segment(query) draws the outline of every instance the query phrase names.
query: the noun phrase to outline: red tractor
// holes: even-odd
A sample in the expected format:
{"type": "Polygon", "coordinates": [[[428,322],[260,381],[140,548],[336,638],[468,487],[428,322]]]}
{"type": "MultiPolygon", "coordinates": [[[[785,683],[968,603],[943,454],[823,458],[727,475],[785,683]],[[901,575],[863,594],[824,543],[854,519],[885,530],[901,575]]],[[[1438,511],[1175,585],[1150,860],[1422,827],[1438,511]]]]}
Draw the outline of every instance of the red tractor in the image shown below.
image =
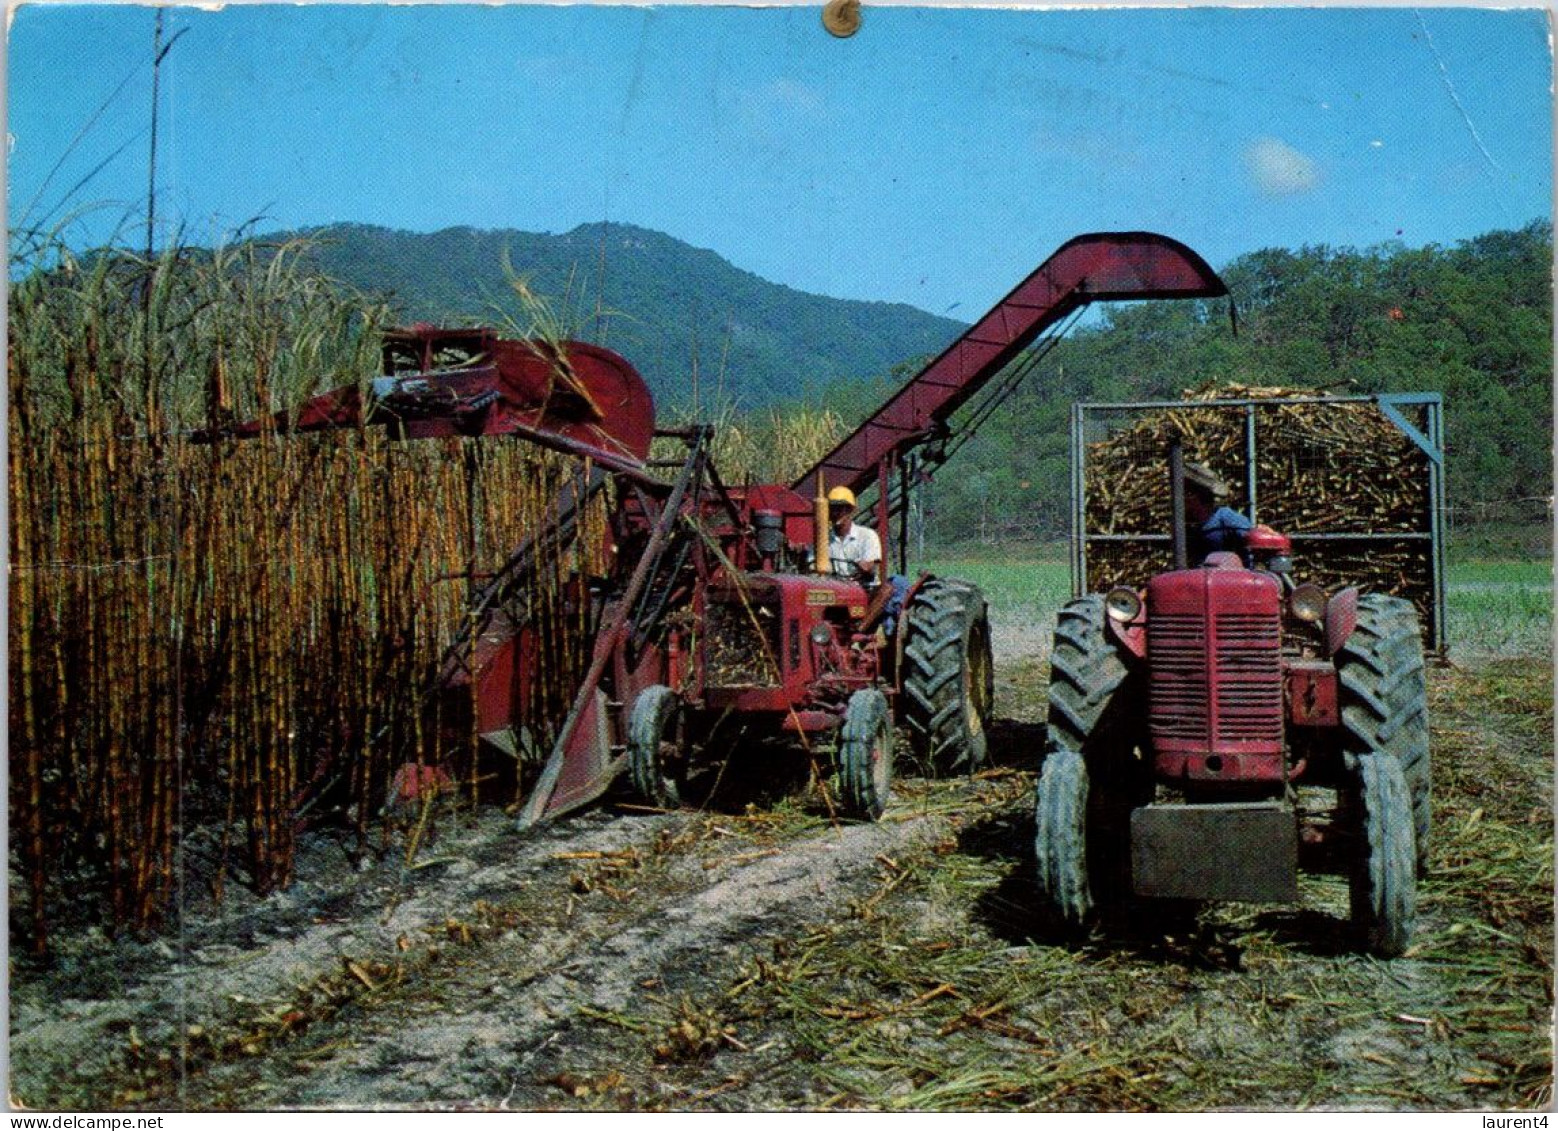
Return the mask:
{"type": "Polygon", "coordinates": [[[1042,766],[1035,809],[1038,883],[1052,928],[1073,934],[1128,897],[1249,901],[1295,901],[1300,863],[1344,868],[1350,877],[1351,919],[1363,946],[1381,956],[1399,956],[1409,943],[1414,924],[1416,879],[1429,846],[1429,748],[1423,652],[1416,610],[1408,601],[1347,588],[1332,594],[1292,581],[1288,539],[1264,526],[1251,530],[1241,554],[1215,551],[1193,565],[1187,558],[1183,461],[1176,445],[1169,454],[1176,568],[1135,587],[1082,597],[1062,608],[1055,631],[1048,713],[1049,752],[1042,766]]]}
{"type": "MultiPolygon", "coordinates": [[[[674,528],[643,560],[653,560],[640,598],[608,604],[606,622],[625,619],[619,638],[596,647],[610,652],[609,677],[602,680],[607,734],[617,734],[632,785],[641,798],[661,808],[684,802],[690,777],[702,766],[721,764],[732,753],[729,735],[741,734],[741,757],[751,757],[768,739],[789,737],[812,752],[817,770],[832,762],[842,814],[871,820],[881,813],[890,793],[895,721],[905,723],[920,755],[938,770],[975,769],[984,762],[993,677],[985,602],[976,587],[926,576],[898,592],[903,609],[892,608],[893,582],[832,574],[827,565],[827,519],[788,488],[725,489],[710,475],[674,513],[674,528]]],[[[704,433],[692,435],[690,469],[702,460],[704,433]]]]}
{"type": "MultiPolygon", "coordinates": [[[[626,761],[637,792],[658,806],[675,805],[697,763],[727,753],[711,736],[732,717],[750,730],[795,736],[812,750],[834,751],[839,795],[846,814],[874,819],[883,809],[890,789],[894,722],[903,723],[921,765],[933,771],[975,770],[985,761],[993,682],[985,599],[971,584],[923,576],[904,591],[894,588],[885,554],[877,577],[863,582],[827,571],[827,489],[874,494],[874,525],[884,547],[896,545],[899,574],[907,573],[904,516],[909,491],[997,407],[1032,365],[1011,365],[1047,332],[1046,345],[1060,337],[1064,320],[1096,300],[1221,297],[1227,288],[1194,251],[1149,232],[1080,236],[1067,243],[793,484],[726,489],[694,448],[682,476],[700,502],[668,501],[644,554],[629,554],[660,573],[644,589],[664,596],[616,600],[595,645],[611,692],[585,681],[579,706],[591,721],[558,737],[554,765],[596,766],[591,781],[608,778],[617,757],[626,761]],[[638,622],[637,607],[665,611],[652,625],[638,622]],[[615,626],[623,616],[635,622],[619,634],[615,626]]],[[[569,802],[543,775],[522,820],[535,820],[569,802]]]]}

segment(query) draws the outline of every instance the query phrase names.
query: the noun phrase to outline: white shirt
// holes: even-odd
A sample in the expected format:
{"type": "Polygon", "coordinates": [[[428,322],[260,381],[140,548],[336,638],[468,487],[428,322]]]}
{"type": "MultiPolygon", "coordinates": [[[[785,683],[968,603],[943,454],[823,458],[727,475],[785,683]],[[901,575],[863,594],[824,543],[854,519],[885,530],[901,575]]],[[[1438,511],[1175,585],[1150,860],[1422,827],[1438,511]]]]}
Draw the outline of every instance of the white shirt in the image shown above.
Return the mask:
{"type": "Polygon", "coordinates": [[[834,571],[852,577],[859,577],[859,568],[853,568],[855,563],[867,562],[872,563],[880,561],[882,556],[880,539],[874,530],[852,522],[847,534],[841,537],[835,527],[830,527],[829,550],[830,561],[834,564],[834,571]]]}

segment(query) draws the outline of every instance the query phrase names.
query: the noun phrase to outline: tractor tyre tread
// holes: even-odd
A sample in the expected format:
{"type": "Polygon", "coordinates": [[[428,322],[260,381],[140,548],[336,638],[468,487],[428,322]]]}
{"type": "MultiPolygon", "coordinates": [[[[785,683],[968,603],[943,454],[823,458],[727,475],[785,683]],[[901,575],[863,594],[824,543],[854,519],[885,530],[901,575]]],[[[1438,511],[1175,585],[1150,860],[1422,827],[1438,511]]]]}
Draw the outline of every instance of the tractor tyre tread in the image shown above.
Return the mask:
{"type": "Polygon", "coordinates": [[[1425,668],[1418,615],[1409,601],[1381,594],[1369,594],[1359,597],[1357,627],[1335,657],[1342,696],[1341,715],[1346,749],[1355,754],[1382,753],[1397,759],[1410,793],[1418,872],[1424,872],[1431,843],[1431,761],[1425,668]]]}
{"type": "Polygon", "coordinates": [[[932,578],[914,596],[905,611],[902,680],[904,722],[915,757],[933,773],[974,772],[984,765],[988,757],[987,723],[994,690],[987,605],[979,588],[963,582],[932,578]]]}
{"type": "Polygon", "coordinates": [[[1399,957],[1408,947],[1415,924],[1415,876],[1413,818],[1409,792],[1399,761],[1385,754],[1365,754],[1356,758],[1356,783],[1353,787],[1357,845],[1351,874],[1350,897],[1353,922],[1363,946],[1371,953],[1384,957],[1399,957]]]}
{"type": "Polygon", "coordinates": [[[1106,635],[1104,598],[1096,593],[1069,602],[1059,611],[1050,662],[1051,670],[1048,692],[1048,744],[1051,751],[1069,750],[1085,753],[1101,745],[1109,724],[1109,706],[1129,673],[1124,660],[1106,635]]]}

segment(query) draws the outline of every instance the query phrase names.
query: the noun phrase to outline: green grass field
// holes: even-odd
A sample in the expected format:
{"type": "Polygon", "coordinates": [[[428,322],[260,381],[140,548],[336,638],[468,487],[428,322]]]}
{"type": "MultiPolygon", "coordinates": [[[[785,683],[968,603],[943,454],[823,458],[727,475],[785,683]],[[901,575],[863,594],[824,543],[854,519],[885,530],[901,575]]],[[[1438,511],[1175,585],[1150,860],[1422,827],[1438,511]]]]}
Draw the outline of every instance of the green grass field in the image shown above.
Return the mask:
{"type": "MultiPolygon", "coordinates": [[[[1458,559],[1452,552],[1446,580],[1448,608],[1445,617],[1451,657],[1551,654],[1553,623],[1553,572],[1547,560],[1458,559]]],[[[1003,625],[1042,634],[1042,650],[1047,652],[1048,634],[1057,610],[1071,597],[1070,570],[1061,547],[1049,547],[1029,560],[1002,560],[968,554],[932,556],[925,568],[936,574],[964,579],[979,585],[988,599],[998,634],[1003,625]]]]}

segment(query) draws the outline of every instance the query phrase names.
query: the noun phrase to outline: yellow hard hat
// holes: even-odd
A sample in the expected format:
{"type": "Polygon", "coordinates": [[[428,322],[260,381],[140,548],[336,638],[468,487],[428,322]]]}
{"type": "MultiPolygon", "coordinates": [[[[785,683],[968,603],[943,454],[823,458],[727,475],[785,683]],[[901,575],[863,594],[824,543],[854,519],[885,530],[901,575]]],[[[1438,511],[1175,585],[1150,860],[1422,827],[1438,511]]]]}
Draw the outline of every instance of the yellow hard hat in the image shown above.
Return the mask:
{"type": "Polygon", "coordinates": [[[853,492],[846,487],[839,486],[829,490],[827,498],[830,506],[841,505],[846,505],[853,509],[856,505],[856,498],[853,492]]]}

